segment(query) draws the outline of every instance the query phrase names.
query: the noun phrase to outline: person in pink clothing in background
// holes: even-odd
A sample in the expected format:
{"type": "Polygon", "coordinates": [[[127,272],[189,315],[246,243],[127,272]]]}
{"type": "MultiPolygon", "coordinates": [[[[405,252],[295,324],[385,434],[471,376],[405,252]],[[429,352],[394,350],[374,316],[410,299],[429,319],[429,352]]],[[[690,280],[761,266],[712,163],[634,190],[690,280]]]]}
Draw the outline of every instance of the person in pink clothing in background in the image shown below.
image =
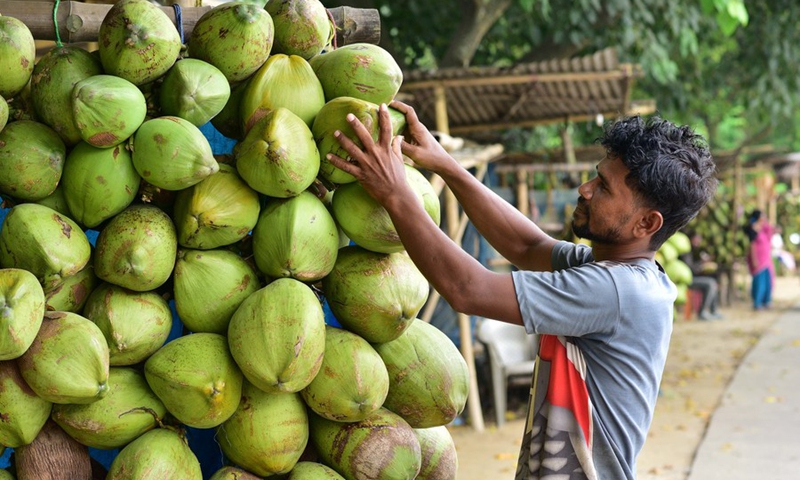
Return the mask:
{"type": "Polygon", "coordinates": [[[745,231],[749,237],[750,243],[747,260],[750,273],[752,277],[751,292],[754,310],[759,310],[769,308],[772,300],[772,288],[774,280],[774,266],[772,258],[772,246],[771,239],[776,230],[763,216],[761,210],[754,210],[749,217],[745,231]]]}

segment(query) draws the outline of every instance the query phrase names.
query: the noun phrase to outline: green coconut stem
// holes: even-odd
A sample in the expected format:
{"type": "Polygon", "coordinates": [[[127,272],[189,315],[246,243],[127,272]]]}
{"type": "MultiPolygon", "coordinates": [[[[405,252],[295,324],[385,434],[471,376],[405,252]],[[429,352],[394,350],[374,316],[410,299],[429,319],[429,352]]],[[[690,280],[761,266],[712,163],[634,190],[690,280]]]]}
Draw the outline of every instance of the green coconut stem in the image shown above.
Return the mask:
{"type": "Polygon", "coordinates": [[[330,45],[331,43],[334,50],[338,48],[337,41],[337,37],[336,33],[337,27],[333,14],[329,9],[326,9],[327,14],[330,22],[331,27],[329,37],[327,40],[326,45],[330,45]]]}
{"type": "Polygon", "coordinates": [[[148,407],[136,407],[125,412],[120,413],[118,417],[120,418],[125,415],[136,412],[145,412],[150,414],[154,419],[160,428],[170,428],[165,425],[162,421],[161,417],[159,417],[157,412],[152,409],[148,407]]]}
{"type": "Polygon", "coordinates": [[[63,45],[62,41],[61,41],[59,29],[58,25],[57,14],[60,4],[60,0],[55,0],[54,4],[53,13],[53,17],[54,27],[56,38],[56,43],[57,47],[62,47],[63,45]]]}

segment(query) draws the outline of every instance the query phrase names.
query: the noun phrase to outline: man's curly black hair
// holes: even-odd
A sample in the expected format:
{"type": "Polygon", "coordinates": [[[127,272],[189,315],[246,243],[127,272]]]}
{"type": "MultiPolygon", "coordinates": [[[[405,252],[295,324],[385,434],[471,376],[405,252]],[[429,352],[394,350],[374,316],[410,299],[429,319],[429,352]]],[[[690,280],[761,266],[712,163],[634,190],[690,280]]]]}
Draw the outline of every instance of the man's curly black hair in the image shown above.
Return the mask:
{"type": "Polygon", "coordinates": [[[662,228],[653,235],[650,246],[655,251],[664,241],[694,218],[714,195],[717,187],[716,167],[704,138],[687,126],[678,126],[659,117],[651,117],[647,121],[638,116],[632,116],[606,125],[603,135],[598,140],[610,157],[619,158],[630,171],[627,177],[627,184],[646,206],[657,209],[662,215],[664,220],[662,228]]]}

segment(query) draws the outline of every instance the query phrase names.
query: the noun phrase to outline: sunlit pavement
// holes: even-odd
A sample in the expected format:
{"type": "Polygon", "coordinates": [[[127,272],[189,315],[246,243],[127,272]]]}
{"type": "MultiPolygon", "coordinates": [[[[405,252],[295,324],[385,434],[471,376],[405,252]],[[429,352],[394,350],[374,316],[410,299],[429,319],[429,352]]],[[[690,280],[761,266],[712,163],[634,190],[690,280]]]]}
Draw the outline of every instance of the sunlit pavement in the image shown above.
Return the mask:
{"type": "Polygon", "coordinates": [[[758,479],[781,480],[795,480],[800,478],[800,302],[783,313],[764,334],[743,360],[712,417],[705,436],[697,452],[688,480],[754,480],[758,479]]]}

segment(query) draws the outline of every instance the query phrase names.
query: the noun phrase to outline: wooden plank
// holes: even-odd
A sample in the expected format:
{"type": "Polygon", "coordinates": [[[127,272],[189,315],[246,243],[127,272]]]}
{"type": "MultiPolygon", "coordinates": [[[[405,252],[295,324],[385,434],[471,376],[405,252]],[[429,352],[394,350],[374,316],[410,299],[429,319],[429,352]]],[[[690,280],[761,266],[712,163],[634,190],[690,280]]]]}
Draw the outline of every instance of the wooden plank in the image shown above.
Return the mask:
{"type": "MultiPolygon", "coordinates": [[[[56,16],[58,24],[58,32],[63,43],[89,42],[96,41],[101,23],[112,6],[108,4],[97,4],[74,1],[63,1],[59,4],[56,16]]],[[[378,43],[380,39],[380,16],[378,10],[347,7],[336,7],[329,10],[337,26],[337,45],[344,45],[354,43],[378,43]]],[[[26,24],[35,38],[39,40],[56,40],[56,31],[53,19],[54,2],[40,1],[28,1],[0,0],[0,14],[17,18],[26,24]]],[[[200,17],[213,7],[211,6],[182,8],[181,13],[184,35],[187,40],[200,17]]],[[[160,7],[173,23],[176,23],[174,7],[160,7]]]]}
{"type": "MultiPolygon", "coordinates": [[[[465,134],[518,127],[529,127],[549,124],[567,121],[576,122],[594,121],[596,114],[584,114],[582,115],[573,115],[557,117],[550,117],[538,119],[510,122],[485,123],[461,126],[451,126],[451,134],[465,134]]],[[[617,118],[618,112],[605,111],[607,112],[599,112],[607,118],[617,118]]]]}
{"type": "Polygon", "coordinates": [[[595,169],[596,163],[579,163],[569,164],[565,163],[543,164],[538,164],[530,163],[528,164],[497,164],[494,171],[498,174],[513,173],[520,171],[525,171],[529,173],[540,172],[550,173],[553,172],[563,172],[568,173],[590,171],[595,169]]]}
{"type": "Polygon", "coordinates": [[[448,78],[414,81],[408,81],[401,87],[404,91],[433,88],[439,86],[452,88],[457,87],[469,87],[479,85],[485,86],[490,85],[522,84],[536,82],[542,83],[608,80],[617,80],[640,71],[631,69],[622,69],[622,70],[603,72],[564,72],[540,74],[502,75],[487,77],[453,78],[448,78]]]}

